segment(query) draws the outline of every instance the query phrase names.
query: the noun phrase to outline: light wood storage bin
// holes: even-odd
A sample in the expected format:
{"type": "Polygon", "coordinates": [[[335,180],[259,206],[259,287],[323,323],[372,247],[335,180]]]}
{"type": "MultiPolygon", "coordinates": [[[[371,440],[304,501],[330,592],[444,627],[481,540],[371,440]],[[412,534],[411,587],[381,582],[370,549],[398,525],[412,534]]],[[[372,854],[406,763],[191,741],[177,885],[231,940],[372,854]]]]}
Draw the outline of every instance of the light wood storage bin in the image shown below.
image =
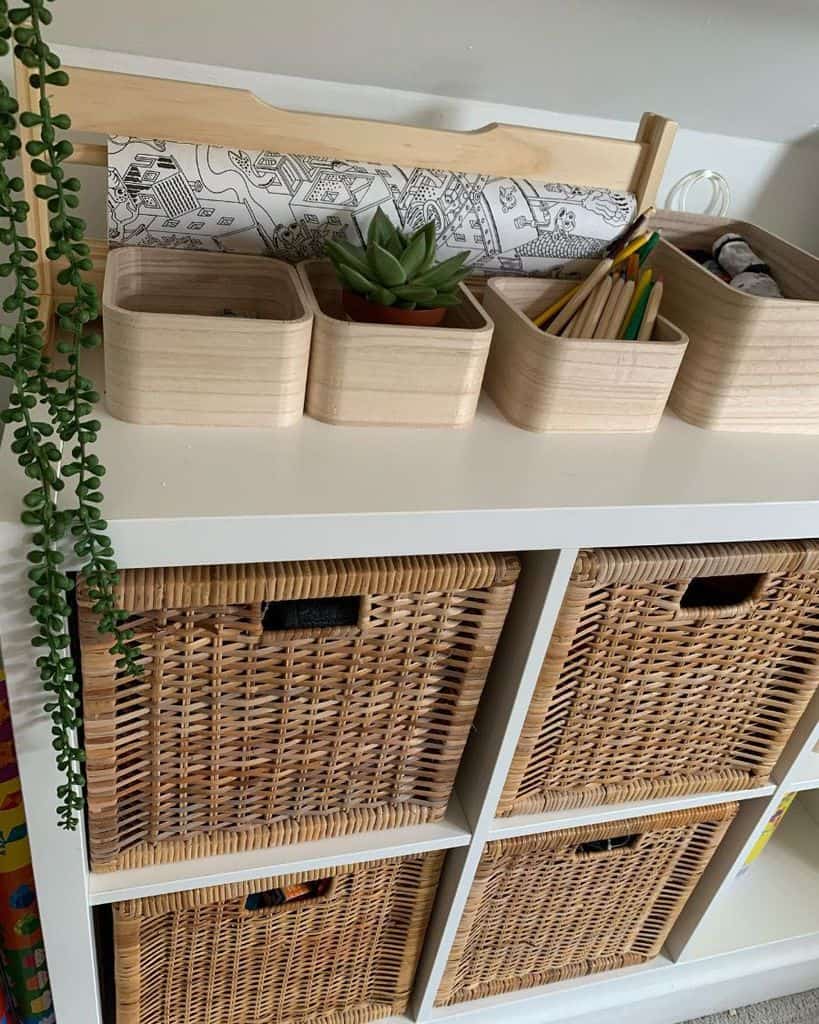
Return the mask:
{"type": "Polygon", "coordinates": [[[315,321],[307,396],[307,414],[331,424],[350,425],[464,426],[474,419],[494,324],[468,290],[461,284],[462,304],[447,311],[443,324],[437,328],[356,323],[348,319],[341,306],[341,289],[331,264],[322,260],[307,260],[298,267],[315,321]]]}
{"type": "Polygon", "coordinates": [[[707,429],[815,434],[819,432],[819,258],[805,252],[761,228],[741,221],[663,212],[653,220],[664,236],[648,261],[665,279],[663,309],[689,336],[689,346],[670,399],[671,408],[686,421],[707,429]],[[677,247],[710,250],[715,239],[729,231],[743,235],[757,254],[768,263],[786,299],[760,297],[738,291],[698,264],[677,247]]]}
{"type": "Polygon", "coordinates": [[[687,344],[686,336],[664,317],[658,317],[651,341],[622,341],[606,339],[561,338],[540,330],[530,319],[575,285],[572,281],[549,281],[510,277],[489,279],[484,295],[483,303],[496,325],[486,373],[485,388],[506,418],[520,427],[534,431],[650,432],[657,428],[687,344]]]}
{"type": "Polygon", "coordinates": [[[273,878],[140,899],[113,904],[114,924],[117,1024],[355,1024],[400,1014],[406,1009],[444,855],[437,852],[273,878]],[[327,880],[327,892],[302,901],[248,910],[248,897],[316,879],[327,880]]]}
{"type": "Polygon", "coordinates": [[[293,424],[303,413],[312,321],[298,276],[293,268],[281,261],[250,256],[141,247],[112,249],[107,259],[103,295],[105,346],[106,403],[118,419],[147,424],[272,427],[293,424]]]}
{"type": "Polygon", "coordinates": [[[783,747],[816,688],[819,675],[819,543],[775,542],[700,546],[582,550],[575,565],[497,812],[504,815],[716,791],[749,789],[765,784],[783,747]]]}
{"type": "Polygon", "coordinates": [[[88,789],[88,827],[92,869],[105,871],[436,820],[445,813],[460,760],[515,586],[520,564],[510,555],[477,554],[134,570],[123,570],[115,597],[142,652],[142,676],[123,677],[81,582],[78,595],[88,789]]]}
{"type": "Polygon", "coordinates": [[[738,810],[735,803],[641,817],[491,842],[485,848],[456,936],[438,996],[437,1005],[447,1005],[646,962],[658,955],[670,930],[738,810]]]}

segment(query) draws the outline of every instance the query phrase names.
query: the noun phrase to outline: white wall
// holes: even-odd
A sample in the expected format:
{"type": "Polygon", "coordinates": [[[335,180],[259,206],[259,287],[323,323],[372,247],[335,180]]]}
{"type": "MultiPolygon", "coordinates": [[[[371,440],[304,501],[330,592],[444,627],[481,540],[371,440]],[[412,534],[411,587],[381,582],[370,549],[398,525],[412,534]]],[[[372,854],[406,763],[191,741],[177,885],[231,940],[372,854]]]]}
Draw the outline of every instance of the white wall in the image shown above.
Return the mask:
{"type": "Polygon", "coordinates": [[[814,0],[562,0],[411,0],[166,0],[65,0],[55,3],[54,37],[71,44],[283,74],[474,99],[632,121],[647,109],[673,117],[691,129],[758,138],[790,140],[803,137],[819,119],[817,55],[819,51],[819,4],[814,0]]]}

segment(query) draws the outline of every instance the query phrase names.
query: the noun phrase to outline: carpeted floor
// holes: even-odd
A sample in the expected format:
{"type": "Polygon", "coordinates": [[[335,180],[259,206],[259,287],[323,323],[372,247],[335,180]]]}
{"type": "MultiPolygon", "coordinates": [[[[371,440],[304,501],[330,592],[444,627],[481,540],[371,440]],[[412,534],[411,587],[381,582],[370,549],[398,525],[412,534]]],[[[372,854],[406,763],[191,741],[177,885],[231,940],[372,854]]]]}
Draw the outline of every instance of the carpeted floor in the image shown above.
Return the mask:
{"type": "Polygon", "coordinates": [[[784,997],[723,1013],[700,1018],[696,1021],[691,1021],[687,1024],[819,1024],[819,988],[796,995],[784,997]]]}

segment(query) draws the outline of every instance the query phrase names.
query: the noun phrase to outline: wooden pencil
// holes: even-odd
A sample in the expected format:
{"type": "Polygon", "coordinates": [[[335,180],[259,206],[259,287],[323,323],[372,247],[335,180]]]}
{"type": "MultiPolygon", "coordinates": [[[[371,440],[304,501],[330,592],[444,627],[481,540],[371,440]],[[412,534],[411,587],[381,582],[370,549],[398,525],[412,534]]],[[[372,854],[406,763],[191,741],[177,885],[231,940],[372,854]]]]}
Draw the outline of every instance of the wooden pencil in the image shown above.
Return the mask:
{"type": "Polygon", "coordinates": [[[610,275],[606,275],[600,282],[586,303],[587,312],[578,330],[578,337],[593,338],[603,310],[612,288],[613,280],[610,275]]]}
{"type": "Polygon", "coordinates": [[[619,338],[625,321],[627,312],[631,302],[634,292],[636,286],[634,281],[626,281],[621,292],[617,307],[613,312],[611,320],[607,328],[607,337],[611,339],[615,339],[619,338]]]}
{"type": "Polygon", "coordinates": [[[622,291],[625,286],[625,280],[621,277],[617,277],[614,281],[607,300],[601,315],[596,329],[593,335],[594,338],[607,338],[611,336],[608,333],[613,316],[615,310],[619,301],[622,291]]]}
{"type": "Polygon", "coordinates": [[[578,284],[571,288],[562,296],[539,314],[532,319],[536,326],[541,327],[545,325],[547,321],[566,305],[566,304],[579,289],[582,285],[578,284]]]}
{"type": "Polygon", "coordinates": [[[578,326],[583,315],[583,309],[581,308],[564,327],[561,332],[560,336],[564,338],[570,338],[575,337],[578,326]]]}
{"type": "Polygon", "coordinates": [[[663,283],[658,281],[652,287],[641,325],[637,337],[637,341],[650,340],[662,298],[663,290],[663,283]]]}
{"type": "Polygon", "coordinates": [[[606,259],[601,261],[570,300],[556,316],[549,327],[550,333],[559,334],[565,325],[569,322],[591,292],[602,278],[606,276],[612,267],[612,259],[606,259]]]}

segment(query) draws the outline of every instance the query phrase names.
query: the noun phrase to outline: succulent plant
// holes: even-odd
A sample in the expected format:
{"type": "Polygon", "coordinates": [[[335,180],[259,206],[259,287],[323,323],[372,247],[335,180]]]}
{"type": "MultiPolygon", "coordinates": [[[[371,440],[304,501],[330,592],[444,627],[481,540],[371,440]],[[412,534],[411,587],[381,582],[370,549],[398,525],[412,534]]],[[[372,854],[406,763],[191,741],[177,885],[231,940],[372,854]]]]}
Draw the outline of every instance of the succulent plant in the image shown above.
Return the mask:
{"type": "Polygon", "coordinates": [[[379,207],[369,226],[366,249],[341,241],[327,241],[325,251],[333,265],[343,286],[377,304],[408,309],[423,308],[452,307],[461,302],[457,287],[469,272],[464,265],[469,253],[464,252],[435,264],[436,244],[435,224],[430,222],[409,235],[396,228],[379,207]]]}

